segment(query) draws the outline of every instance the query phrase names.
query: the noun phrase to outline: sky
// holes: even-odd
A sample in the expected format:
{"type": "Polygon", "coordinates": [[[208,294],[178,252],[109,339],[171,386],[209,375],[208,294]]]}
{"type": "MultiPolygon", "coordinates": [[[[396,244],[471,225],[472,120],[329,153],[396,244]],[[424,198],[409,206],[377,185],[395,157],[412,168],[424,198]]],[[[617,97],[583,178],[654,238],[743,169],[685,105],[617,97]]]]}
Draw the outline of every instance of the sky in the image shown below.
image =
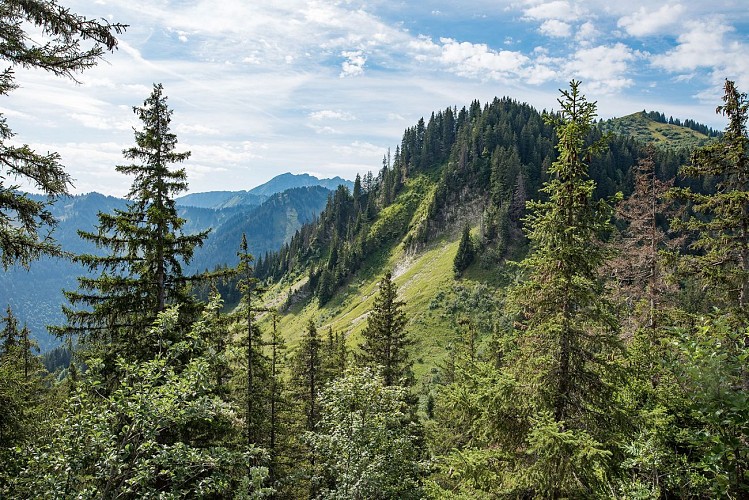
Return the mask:
{"type": "MultiPolygon", "coordinates": [[[[400,143],[403,131],[434,111],[507,96],[542,110],[556,110],[559,91],[576,78],[588,100],[597,101],[599,116],[605,119],[648,109],[724,129],[725,118],[715,114],[725,78],[736,81],[740,90],[749,92],[749,8],[746,0],[681,1],[541,0],[396,1],[216,0],[59,0],[77,14],[128,24],[116,51],[72,82],[37,70],[14,68],[18,89],[0,99],[0,110],[16,135],[13,141],[30,145],[40,152],[57,151],[74,182],[72,193],[98,192],[123,197],[133,179],[116,172],[114,166],[125,163],[121,151],[134,145],[133,128],[141,126],[132,111],[148,97],[154,83],[162,83],[173,113],[172,128],[179,140],[177,150],[193,153],[185,165],[191,192],[250,189],[284,172],[348,178],[381,168],[383,155],[400,143]]],[[[32,39],[43,38],[30,30],[32,39]]]]}

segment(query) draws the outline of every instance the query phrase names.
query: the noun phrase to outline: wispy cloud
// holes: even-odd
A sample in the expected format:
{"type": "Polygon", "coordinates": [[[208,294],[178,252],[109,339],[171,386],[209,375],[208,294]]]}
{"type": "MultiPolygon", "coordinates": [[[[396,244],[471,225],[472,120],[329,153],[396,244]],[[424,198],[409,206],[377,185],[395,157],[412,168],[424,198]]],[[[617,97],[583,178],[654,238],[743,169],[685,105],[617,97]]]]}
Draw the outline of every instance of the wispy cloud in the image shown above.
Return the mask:
{"type": "Polygon", "coordinates": [[[0,110],[18,134],[17,140],[60,150],[81,191],[100,183],[98,190],[121,193],[130,181],[110,172],[122,160],[120,150],[133,142],[131,126],[139,126],[130,107],[143,103],[154,82],[163,82],[174,114],[173,128],[184,147],[194,152],[186,167],[192,176],[201,176],[199,189],[246,188],[273,177],[279,170],[328,172],[351,178],[358,172],[377,169],[385,149],[399,143],[403,129],[437,109],[506,94],[545,109],[555,104],[559,89],[571,78],[580,79],[603,113],[628,112],[645,107],[707,120],[713,119],[714,99],[723,78],[736,78],[743,90],[749,87],[748,26],[749,12],[740,2],[721,1],[701,2],[633,0],[629,2],[554,0],[468,0],[460,3],[400,4],[354,0],[223,1],[131,0],[127,2],[64,1],[74,11],[124,22],[132,26],[121,38],[119,50],[82,75],[80,85],[37,72],[18,68],[19,88],[2,101],[0,110]]]}

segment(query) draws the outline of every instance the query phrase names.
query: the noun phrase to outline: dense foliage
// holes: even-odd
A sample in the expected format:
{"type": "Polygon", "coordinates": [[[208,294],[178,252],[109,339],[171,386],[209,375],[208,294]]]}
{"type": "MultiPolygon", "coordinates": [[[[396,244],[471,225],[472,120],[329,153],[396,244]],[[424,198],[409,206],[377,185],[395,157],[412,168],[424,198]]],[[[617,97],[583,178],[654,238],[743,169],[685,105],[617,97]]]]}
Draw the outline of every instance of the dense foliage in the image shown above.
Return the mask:
{"type": "Polygon", "coordinates": [[[127,205],[97,215],[98,229],[80,235],[109,253],[85,254],[76,259],[100,274],[81,277],[81,288],[68,296],[83,309],[69,312],[68,331],[80,329],[84,336],[42,359],[10,306],[0,320],[0,497],[101,498],[742,498],[749,495],[749,347],[746,308],[749,271],[746,96],[727,80],[721,112],[730,120],[726,132],[696,150],[647,148],[631,138],[604,134],[595,119],[595,108],[574,80],[561,94],[558,112],[542,113],[507,98],[438,112],[407,130],[392,156],[388,151],[378,174],[368,173],[331,193],[319,218],[299,229],[279,251],[254,258],[240,216],[221,246],[231,247],[238,265],[221,273],[235,281],[219,285],[238,307],[228,314],[215,286],[182,271],[206,233],[189,233],[173,198],[186,187],[185,169],[169,169],[189,156],[178,152],[161,86],[136,111],[145,125],[124,155],[136,163],[116,168],[135,177],[127,205]],[[440,352],[424,350],[425,316],[409,318],[409,300],[421,293],[407,261],[429,253],[446,265],[429,269],[429,280],[447,283],[423,307],[455,329],[440,352]],[[354,330],[341,330],[335,319],[346,296],[360,302],[354,330]],[[303,318],[304,328],[283,330],[283,316],[303,318]],[[680,164],[685,178],[673,181],[680,164]]]}

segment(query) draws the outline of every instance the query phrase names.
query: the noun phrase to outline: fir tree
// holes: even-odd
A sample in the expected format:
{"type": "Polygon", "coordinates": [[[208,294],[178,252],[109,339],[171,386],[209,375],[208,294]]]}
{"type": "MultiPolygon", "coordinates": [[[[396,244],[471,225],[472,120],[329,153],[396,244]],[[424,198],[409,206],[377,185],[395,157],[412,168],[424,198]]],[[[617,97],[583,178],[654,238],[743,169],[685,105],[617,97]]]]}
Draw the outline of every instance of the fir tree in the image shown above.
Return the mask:
{"type": "Polygon", "coordinates": [[[402,309],[404,302],[397,300],[397,289],[389,271],[381,280],[379,284],[379,292],[375,297],[373,307],[367,319],[367,325],[362,334],[364,341],[361,347],[362,352],[359,357],[359,363],[363,366],[368,366],[374,368],[381,367],[383,378],[386,386],[397,385],[410,385],[412,381],[411,364],[407,350],[412,343],[405,332],[406,318],[402,309]]]}
{"type": "MultiPolygon", "coordinates": [[[[53,0],[36,0],[24,1],[10,0],[0,4],[0,30],[2,37],[1,59],[11,65],[0,72],[0,95],[7,95],[16,87],[14,69],[18,67],[41,69],[54,75],[75,80],[76,74],[96,65],[106,51],[113,51],[117,45],[116,36],[124,31],[125,25],[111,24],[105,20],[92,20],[71,12],[53,0]],[[39,37],[26,32],[30,29],[39,29],[39,37]]],[[[0,113],[0,263],[4,268],[17,263],[27,266],[31,261],[45,254],[60,255],[61,251],[48,233],[44,235],[43,228],[54,225],[55,220],[46,207],[47,202],[35,200],[20,191],[18,185],[5,185],[7,179],[25,179],[36,189],[51,198],[67,194],[71,179],[60,162],[60,155],[53,152],[42,154],[36,152],[27,145],[17,145],[12,140],[14,134],[0,113]]]]}
{"type": "Polygon", "coordinates": [[[54,330],[59,334],[81,333],[90,340],[104,340],[108,342],[108,350],[147,356],[152,355],[166,339],[149,338],[150,325],[169,304],[179,304],[183,324],[195,316],[198,306],[188,291],[188,283],[205,279],[206,275],[184,276],[182,266],[190,261],[195,247],[203,243],[208,232],[190,235],[181,232],[186,221],[178,216],[174,197],[187,188],[185,168],[172,170],[169,165],[189,159],[190,152],[176,152],[177,136],[169,131],[172,112],[167,106],[162,86],[158,83],[142,107],[133,107],[134,111],[143,124],[143,129],[135,131],[135,146],[123,151],[124,156],[135,163],[115,167],[117,171],[135,177],[128,195],[130,202],[125,210],[116,210],[114,214],[99,213],[98,232],[79,231],[80,237],[110,251],[108,255],[83,254],[74,259],[91,271],[99,271],[99,276],[79,277],[79,290],[65,292],[72,306],[85,306],[79,310],[63,307],[69,325],[54,330]]]}

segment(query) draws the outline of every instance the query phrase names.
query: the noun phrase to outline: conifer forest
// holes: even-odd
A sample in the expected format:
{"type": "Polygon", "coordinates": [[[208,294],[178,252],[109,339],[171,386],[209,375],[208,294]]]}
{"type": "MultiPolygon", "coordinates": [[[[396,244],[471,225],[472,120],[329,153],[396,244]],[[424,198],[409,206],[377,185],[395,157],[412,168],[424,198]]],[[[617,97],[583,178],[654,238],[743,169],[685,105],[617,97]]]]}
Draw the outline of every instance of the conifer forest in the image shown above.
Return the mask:
{"type": "MultiPolygon", "coordinates": [[[[69,194],[72,181],[56,152],[41,153],[12,139],[13,115],[0,119],[0,260],[4,271],[33,268],[46,258],[64,259],[84,270],[64,293],[61,322],[46,325],[60,346],[42,354],[30,330],[9,305],[0,303],[0,498],[245,498],[250,499],[749,498],[749,98],[734,80],[724,79],[715,111],[726,127],[717,131],[692,119],[667,119],[661,111],[645,111],[620,119],[600,120],[595,96],[582,93],[581,82],[572,79],[543,113],[508,96],[441,109],[405,129],[400,144],[384,152],[382,164],[329,192],[322,211],[300,226],[277,248],[253,255],[251,237],[237,229],[221,243],[236,264],[192,265],[210,231],[193,231],[174,200],[187,192],[190,152],[181,145],[167,87],[156,82],[132,109],[137,126],[116,170],[130,185],[125,204],[96,213],[95,229],[79,228],[77,237],[95,251],[75,252],[55,239],[52,201],[69,194]],[[21,177],[45,196],[28,195],[13,182],[21,177]],[[670,132],[656,141],[654,127],[670,132]]],[[[1,96],[17,88],[18,68],[35,68],[59,79],[73,79],[110,57],[128,26],[80,16],[50,0],[0,2],[1,96]],[[41,29],[47,38],[40,44],[25,35],[29,25],[41,29]]]]}

